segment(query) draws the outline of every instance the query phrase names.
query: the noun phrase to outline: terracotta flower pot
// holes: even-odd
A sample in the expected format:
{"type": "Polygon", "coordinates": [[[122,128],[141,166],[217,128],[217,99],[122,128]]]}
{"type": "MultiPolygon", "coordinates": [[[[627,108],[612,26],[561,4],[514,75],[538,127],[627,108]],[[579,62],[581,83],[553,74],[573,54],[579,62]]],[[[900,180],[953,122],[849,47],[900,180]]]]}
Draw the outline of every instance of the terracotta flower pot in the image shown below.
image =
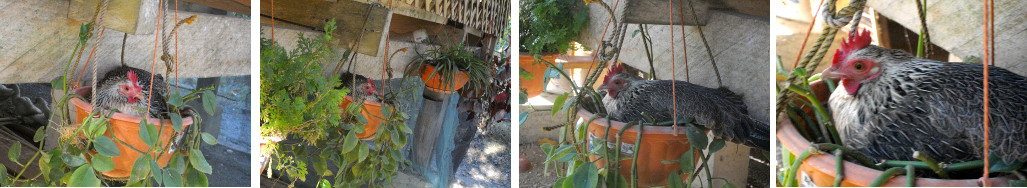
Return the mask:
{"type": "MultiPolygon", "coordinates": [[[[797,177],[800,181],[800,186],[833,186],[836,174],[835,162],[836,158],[833,154],[827,153],[815,154],[805,159],[800,166],[797,177]]],[[[797,156],[810,147],[812,143],[800,134],[791,120],[787,117],[778,117],[777,136],[780,144],[789,151],[792,155],[797,156]]],[[[844,160],[844,179],[841,186],[848,187],[867,187],[884,172],[844,160]]],[[[939,187],[976,187],[980,186],[978,179],[949,179],[917,178],[914,186],[939,187]]],[[[826,104],[827,98],[830,94],[822,82],[817,81],[810,83],[819,99],[826,104]]],[[[994,177],[988,179],[991,186],[1009,186],[1010,177],[994,177]]],[[[906,176],[896,176],[881,186],[905,186],[906,176]]]]}
{"type": "Polygon", "coordinates": [[[426,88],[432,91],[445,94],[450,94],[461,88],[466,84],[468,80],[468,76],[464,73],[459,71],[453,76],[454,81],[452,85],[447,82],[450,80],[444,80],[444,75],[441,74],[441,72],[437,72],[432,76],[434,69],[435,71],[435,66],[429,65],[424,65],[421,72],[421,79],[424,81],[426,88]]]}
{"type": "MultiPolygon", "coordinates": [[[[545,89],[545,85],[543,85],[543,80],[542,78],[546,69],[548,68],[546,64],[540,62],[536,63],[533,55],[529,55],[523,51],[519,57],[519,64],[520,68],[524,70],[533,74],[534,78],[530,80],[520,77],[520,87],[526,91],[528,98],[534,97],[540,95],[545,89]]],[[[560,54],[550,54],[548,55],[543,55],[540,57],[544,60],[555,63],[555,61],[560,54]]]]}
{"type": "MultiPolygon", "coordinates": [[[[139,124],[144,118],[121,113],[114,113],[110,120],[110,129],[104,135],[110,137],[119,139],[137,149],[145,151],[151,149],[139,137],[139,124]]],[[[132,165],[142,153],[138,152],[119,142],[115,142],[121,156],[111,157],[114,164],[114,170],[101,173],[107,176],[117,178],[128,177],[131,173],[132,165]]],[[[173,151],[167,151],[173,137],[178,134],[172,127],[172,120],[166,119],[146,118],[147,123],[159,128],[163,128],[160,136],[160,142],[165,144],[166,152],[157,159],[157,163],[162,167],[165,167],[171,158],[173,151]]],[[[78,98],[73,98],[69,100],[75,106],[76,124],[81,124],[84,118],[88,116],[92,112],[92,108],[90,104],[78,98]]],[[[91,98],[92,91],[90,87],[82,87],[72,91],[73,93],[87,98],[91,98]]],[[[193,119],[189,117],[183,117],[182,122],[182,128],[185,128],[193,123],[193,119]]]]}
{"type": "MultiPolygon", "coordinates": [[[[633,148],[639,147],[638,162],[638,186],[645,187],[666,185],[670,173],[680,169],[679,163],[663,164],[662,161],[667,160],[678,160],[680,156],[687,152],[690,147],[686,134],[686,129],[680,127],[676,136],[673,135],[674,131],[672,127],[666,127],[648,126],[644,128],[642,144],[635,144],[638,127],[632,127],[626,130],[621,137],[621,149],[622,157],[631,157],[633,148]]],[[[605,132],[607,127],[605,118],[597,118],[587,127],[589,144],[593,138],[601,137],[605,132]]],[[[611,121],[612,126],[607,137],[608,147],[615,146],[617,132],[627,124],[622,122],[611,121]]],[[[630,179],[632,160],[625,160],[620,162],[620,168],[617,172],[630,179]]],[[[577,115],[582,118],[587,119],[591,118],[593,114],[583,109],[579,109],[577,115]]],[[[602,168],[606,163],[605,159],[594,162],[598,167],[602,168]]],[[[688,177],[688,173],[680,175],[683,179],[688,177]]],[[[600,156],[590,156],[591,161],[596,159],[600,156]]]]}
{"type": "MultiPolygon", "coordinates": [[[[381,113],[382,103],[368,101],[364,101],[362,109],[361,107],[360,113],[366,118],[368,123],[364,127],[364,133],[358,133],[357,137],[362,140],[369,140],[373,139],[376,135],[378,128],[384,120],[385,116],[381,113]]],[[[353,100],[351,96],[345,96],[339,107],[345,109],[353,100]]]]}

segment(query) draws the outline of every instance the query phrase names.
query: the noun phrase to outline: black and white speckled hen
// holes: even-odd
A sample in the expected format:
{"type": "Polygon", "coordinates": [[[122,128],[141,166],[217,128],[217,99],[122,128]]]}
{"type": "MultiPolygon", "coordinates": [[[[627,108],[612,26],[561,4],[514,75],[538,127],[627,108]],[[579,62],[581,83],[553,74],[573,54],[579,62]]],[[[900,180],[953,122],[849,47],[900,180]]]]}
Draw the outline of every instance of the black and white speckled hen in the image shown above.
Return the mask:
{"type": "Polygon", "coordinates": [[[167,105],[165,95],[166,92],[165,83],[161,75],[154,75],[153,82],[152,93],[149,91],[151,83],[149,72],[144,70],[125,66],[121,66],[106,73],[102,79],[97,83],[97,87],[93,94],[93,98],[97,107],[108,110],[116,110],[121,113],[136,116],[143,116],[149,108],[149,117],[167,119],[167,105]],[[149,107],[146,101],[149,97],[150,101],[149,107]]]}
{"type": "MultiPolygon", "coordinates": [[[[829,101],[834,121],[844,145],[863,153],[875,160],[916,160],[911,156],[915,150],[925,154],[940,162],[950,163],[983,159],[983,65],[977,64],[944,62],[916,58],[907,52],[871,45],[870,33],[864,31],[845,41],[835,55],[831,67],[824,71],[823,77],[840,80],[840,87],[832,93],[829,101]]],[[[1024,161],[1027,156],[1027,79],[1002,68],[991,66],[989,71],[990,97],[990,150],[1007,162],[1024,161]]]]}
{"type": "Polygon", "coordinates": [[[380,102],[380,99],[378,98],[376,88],[374,84],[373,80],[367,78],[361,75],[351,73],[347,72],[343,72],[340,76],[341,84],[335,88],[338,89],[345,88],[349,88],[352,90],[346,95],[353,97],[354,102],[355,101],[376,102],[380,102]]]}
{"type": "Polygon", "coordinates": [[[733,142],[738,143],[765,150],[769,150],[769,125],[751,118],[747,113],[746,106],[740,96],[724,88],[714,89],[701,86],[682,81],[660,80],[645,80],[640,77],[622,72],[623,68],[618,65],[613,65],[599,89],[606,90],[608,94],[614,100],[603,100],[610,118],[624,122],[636,121],[641,122],[647,121],[642,112],[648,115],[658,122],[673,121],[673,100],[672,93],[676,91],[677,111],[679,118],[694,118],[695,122],[707,130],[712,130],[714,136],[733,142]],[[676,88],[672,91],[672,82],[676,88]]]}

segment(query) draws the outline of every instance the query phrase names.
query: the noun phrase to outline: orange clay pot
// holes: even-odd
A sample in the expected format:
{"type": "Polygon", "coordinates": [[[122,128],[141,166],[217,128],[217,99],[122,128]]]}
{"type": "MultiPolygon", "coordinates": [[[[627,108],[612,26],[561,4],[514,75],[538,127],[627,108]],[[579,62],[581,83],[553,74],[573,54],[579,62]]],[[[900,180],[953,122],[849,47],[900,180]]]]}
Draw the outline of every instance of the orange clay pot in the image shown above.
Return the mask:
{"type": "MultiPolygon", "coordinates": [[[[120,113],[114,113],[110,120],[110,129],[104,135],[110,137],[119,139],[137,149],[145,151],[151,149],[138,137],[139,125],[144,118],[120,113]]],[[[109,177],[121,178],[128,177],[131,173],[132,165],[142,153],[138,152],[119,142],[115,142],[121,156],[111,157],[114,164],[114,170],[101,173],[109,177]]],[[[146,118],[148,123],[159,128],[163,127],[160,137],[160,141],[165,144],[164,148],[169,148],[172,138],[178,134],[172,127],[172,121],[166,119],[146,118]]],[[[78,98],[71,98],[69,101],[74,105],[76,117],[76,124],[81,124],[84,118],[88,116],[92,112],[92,108],[90,104],[78,98]]],[[[161,167],[165,167],[171,158],[173,152],[164,150],[165,153],[158,158],[157,162],[161,167]]],[[[83,87],[73,90],[73,93],[87,98],[91,98],[92,91],[90,87],[83,87]]],[[[183,117],[182,122],[183,129],[192,124],[193,124],[193,119],[189,117],[183,117]]],[[[152,154],[156,156],[159,154],[152,154]]]]}
{"type": "MultiPolygon", "coordinates": [[[[376,135],[378,128],[383,121],[385,116],[381,112],[382,104],[377,102],[365,101],[362,108],[361,108],[360,112],[366,119],[368,123],[364,127],[364,133],[358,133],[357,137],[362,140],[369,140],[373,139],[376,135]]],[[[339,107],[345,109],[353,100],[351,96],[345,96],[339,107]]]]}
{"type": "MultiPolygon", "coordinates": [[[[520,77],[520,85],[521,89],[527,93],[527,97],[530,98],[540,95],[544,91],[545,87],[543,84],[543,79],[544,73],[548,66],[544,63],[540,62],[536,63],[533,55],[529,55],[523,51],[519,57],[519,64],[520,68],[534,75],[533,79],[529,80],[523,77],[520,77]]],[[[555,61],[560,54],[550,54],[548,55],[543,55],[540,57],[544,60],[551,62],[555,64],[555,61]]]]}
{"type": "Polygon", "coordinates": [[[449,82],[446,82],[450,80],[443,80],[444,76],[440,72],[436,72],[433,76],[433,72],[436,66],[428,65],[427,64],[423,66],[421,74],[421,79],[424,81],[426,88],[432,91],[445,94],[450,94],[463,87],[468,81],[468,77],[465,73],[458,71],[453,77],[455,80],[452,87],[449,82]]]}
{"type": "MultiPolygon", "coordinates": [[[[636,144],[638,126],[626,129],[621,137],[621,157],[630,157],[635,146],[640,146],[638,157],[638,185],[642,187],[659,186],[666,185],[670,173],[680,169],[678,163],[664,164],[660,161],[669,160],[678,160],[690,147],[685,128],[678,128],[677,137],[673,135],[674,131],[672,127],[646,126],[644,129],[642,143],[636,144]]],[[[595,118],[588,127],[588,144],[594,138],[601,137],[606,131],[608,121],[604,118],[595,118]]],[[[610,120],[611,126],[607,138],[609,147],[615,145],[616,135],[627,123],[610,120]]],[[[620,169],[617,171],[627,179],[630,178],[632,162],[631,160],[620,161],[620,169]]],[[[577,115],[586,120],[590,119],[594,114],[579,108],[577,115]]],[[[595,162],[600,169],[607,164],[604,158],[595,162]]],[[[592,155],[589,160],[596,160],[599,156],[592,155]]],[[[687,178],[689,174],[680,174],[683,179],[687,178]]]]}
{"type": "MultiPolygon", "coordinates": [[[[809,156],[800,166],[797,177],[801,186],[819,186],[824,187],[833,186],[836,174],[836,157],[828,152],[809,156]]],[[[787,116],[780,116],[776,132],[780,144],[788,150],[792,155],[797,156],[810,147],[812,143],[800,134],[793,123],[787,116]]],[[[841,186],[846,187],[867,187],[884,172],[851,162],[844,161],[843,167],[844,171],[844,179],[841,186]]],[[[917,178],[914,186],[921,187],[980,187],[978,179],[949,179],[917,178]]],[[[811,86],[819,100],[827,106],[827,99],[830,95],[825,84],[819,81],[811,82],[811,86]]],[[[988,179],[991,186],[1002,187],[1009,186],[1010,177],[994,177],[988,179]]],[[[892,178],[881,186],[906,186],[906,176],[901,175],[892,178]]],[[[813,117],[812,111],[806,111],[813,117]]]]}

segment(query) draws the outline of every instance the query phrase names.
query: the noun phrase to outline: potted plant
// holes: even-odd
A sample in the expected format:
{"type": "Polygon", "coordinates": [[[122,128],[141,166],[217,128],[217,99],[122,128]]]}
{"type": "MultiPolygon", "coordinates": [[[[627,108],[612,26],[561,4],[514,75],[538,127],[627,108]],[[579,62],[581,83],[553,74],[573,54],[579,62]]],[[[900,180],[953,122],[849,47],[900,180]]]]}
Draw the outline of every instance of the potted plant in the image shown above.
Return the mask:
{"type": "Polygon", "coordinates": [[[411,132],[404,122],[410,117],[400,111],[399,105],[372,111],[362,103],[352,102],[344,105],[349,88],[334,89],[340,82],[336,76],[326,77],[322,76],[321,64],[331,58],[335,51],[331,46],[335,25],[333,20],[326,23],[324,37],[307,38],[300,34],[298,48],[288,51],[271,39],[261,38],[261,135],[266,142],[262,147],[263,155],[269,159],[264,165],[271,168],[261,172],[293,182],[311,182],[319,186],[329,187],[333,185],[345,187],[358,187],[364,185],[379,185],[388,186],[400,167],[409,163],[399,150],[407,143],[406,134],[411,132]],[[375,128],[365,127],[371,118],[365,117],[364,112],[380,112],[380,121],[375,128]],[[362,143],[361,138],[374,140],[362,143]]]}
{"type": "Polygon", "coordinates": [[[420,75],[425,84],[427,90],[440,93],[447,94],[452,93],[461,88],[466,84],[470,84],[471,89],[476,90],[487,86],[493,74],[490,68],[485,65],[485,61],[478,57],[474,57],[470,51],[460,44],[456,46],[447,46],[431,47],[424,53],[419,53],[414,61],[407,65],[407,75],[420,75]]]}
{"type": "MultiPolygon", "coordinates": [[[[791,98],[785,112],[779,118],[777,136],[782,146],[781,162],[788,168],[780,172],[778,186],[900,186],[961,187],[980,186],[980,179],[944,179],[933,177],[926,177],[903,175],[908,170],[933,170],[927,161],[891,161],[875,164],[871,161],[855,159],[856,163],[848,161],[831,151],[846,150],[841,146],[835,144],[827,138],[838,136],[831,130],[833,126],[823,126],[825,122],[831,122],[827,100],[833,91],[836,81],[830,80],[821,80],[820,75],[808,75],[804,68],[796,68],[792,73],[783,73],[779,63],[779,74],[787,76],[797,76],[797,83],[787,89],[796,93],[795,98],[791,98]]],[[[984,166],[980,160],[960,163],[939,165],[939,170],[954,172],[980,169],[984,166]]],[[[1012,175],[989,177],[990,186],[1024,186],[1025,181],[1018,180],[1012,175]]],[[[1009,165],[996,160],[992,166],[993,172],[1016,170],[1017,166],[1010,170],[1009,165]]]]}
{"type": "Polygon", "coordinates": [[[572,42],[577,38],[579,33],[589,22],[588,11],[587,7],[578,4],[572,0],[528,0],[521,1],[520,38],[522,51],[519,58],[521,87],[529,97],[537,96],[546,88],[542,79],[533,79],[534,75],[540,75],[550,67],[540,61],[555,63],[558,56],[574,48],[572,42]]]}

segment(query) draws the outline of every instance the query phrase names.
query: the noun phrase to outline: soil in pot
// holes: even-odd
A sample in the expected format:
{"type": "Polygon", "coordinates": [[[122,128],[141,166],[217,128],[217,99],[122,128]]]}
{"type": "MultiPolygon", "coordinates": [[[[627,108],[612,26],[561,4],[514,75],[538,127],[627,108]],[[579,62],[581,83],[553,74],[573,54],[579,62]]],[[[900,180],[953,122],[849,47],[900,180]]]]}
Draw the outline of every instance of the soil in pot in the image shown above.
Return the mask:
{"type": "MultiPolygon", "coordinates": [[[[139,137],[139,125],[144,117],[133,116],[121,113],[114,113],[110,120],[110,129],[104,135],[110,137],[119,139],[137,149],[145,151],[151,149],[139,137]]],[[[120,142],[115,143],[121,155],[113,158],[115,169],[101,174],[110,177],[119,178],[128,177],[131,173],[132,166],[141,153],[120,142]]],[[[146,118],[147,123],[158,128],[162,128],[160,137],[161,143],[165,144],[165,148],[169,148],[172,138],[178,134],[172,127],[171,120],[151,118],[146,118]]],[[[76,124],[81,124],[83,119],[88,116],[92,110],[91,104],[79,98],[73,98],[69,100],[73,105],[75,110],[76,124]]],[[[90,100],[92,92],[91,87],[81,87],[71,92],[90,100]]],[[[173,151],[164,151],[166,152],[157,159],[157,163],[162,167],[165,167],[171,158],[173,151]]],[[[183,129],[194,123],[192,117],[183,117],[182,124],[183,129]]]]}
{"type": "MultiPolygon", "coordinates": [[[[675,137],[673,127],[649,126],[644,127],[642,143],[636,144],[638,126],[626,129],[621,137],[621,157],[632,157],[634,147],[639,147],[638,160],[638,182],[639,187],[659,186],[666,185],[670,173],[680,169],[679,163],[663,164],[662,161],[678,160],[690,147],[686,134],[686,129],[679,128],[675,137]]],[[[602,137],[606,131],[608,121],[604,118],[597,118],[587,127],[589,144],[593,138],[602,137]]],[[[616,135],[627,123],[610,120],[610,133],[606,136],[610,150],[616,145],[616,135]]],[[[631,160],[620,161],[620,168],[618,172],[626,178],[630,178],[632,162],[631,160]]],[[[579,109],[577,115],[586,120],[595,115],[583,109],[579,109]]],[[[601,168],[606,164],[606,160],[599,160],[594,163],[601,168]]],[[[688,179],[689,174],[680,174],[683,179],[688,179]]],[[[590,160],[595,160],[599,156],[591,156],[590,160]]]]}

